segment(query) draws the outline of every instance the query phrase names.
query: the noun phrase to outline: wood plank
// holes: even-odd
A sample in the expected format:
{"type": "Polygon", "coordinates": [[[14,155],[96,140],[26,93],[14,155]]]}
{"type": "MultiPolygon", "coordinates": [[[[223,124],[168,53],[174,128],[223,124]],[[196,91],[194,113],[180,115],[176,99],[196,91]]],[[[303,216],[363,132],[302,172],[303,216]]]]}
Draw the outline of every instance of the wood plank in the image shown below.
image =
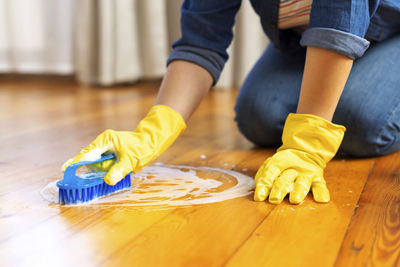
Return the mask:
{"type": "Polygon", "coordinates": [[[377,159],[376,164],[368,180],[353,217],[337,259],[336,266],[400,266],[400,168],[399,164],[400,160],[400,152],[377,159]]]}
{"type": "Polygon", "coordinates": [[[143,233],[119,249],[117,254],[113,255],[103,264],[113,266],[121,266],[126,265],[130,262],[134,262],[139,266],[162,266],[167,264],[169,266],[221,266],[226,260],[236,249],[239,244],[245,240],[250,232],[262,221],[265,216],[271,209],[272,207],[250,201],[244,201],[240,198],[210,205],[200,206],[187,209],[180,209],[169,215],[154,225],[147,231],[143,233]]]}
{"type": "Polygon", "coordinates": [[[275,206],[273,210],[228,262],[227,266],[333,266],[344,235],[372,164],[373,160],[368,160],[346,160],[344,165],[342,161],[335,160],[327,165],[325,176],[331,195],[332,201],[327,204],[318,204],[314,202],[309,194],[306,200],[300,205],[290,205],[286,199],[283,204],[275,206]]]}

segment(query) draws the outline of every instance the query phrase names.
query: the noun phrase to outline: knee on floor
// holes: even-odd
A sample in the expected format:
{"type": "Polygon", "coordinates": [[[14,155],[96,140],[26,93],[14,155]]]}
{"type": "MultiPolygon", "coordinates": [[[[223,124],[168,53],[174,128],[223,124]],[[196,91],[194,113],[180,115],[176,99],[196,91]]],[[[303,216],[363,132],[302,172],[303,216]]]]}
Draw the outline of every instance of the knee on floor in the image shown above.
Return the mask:
{"type": "Polygon", "coordinates": [[[265,97],[253,96],[249,94],[239,94],[235,107],[235,111],[236,115],[235,118],[239,131],[250,141],[259,146],[275,147],[281,145],[281,138],[284,122],[289,112],[284,108],[283,104],[279,102],[277,98],[271,97],[270,99],[265,97]]]}
{"type": "MultiPolygon", "coordinates": [[[[281,136],[286,117],[292,111],[280,101],[271,101],[257,97],[251,97],[243,94],[238,97],[235,107],[236,116],[235,119],[241,133],[250,141],[260,146],[279,146],[281,143],[281,136]]],[[[397,113],[393,112],[389,119],[385,120],[371,116],[366,116],[347,126],[347,131],[338,154],[343,155],[357,157],[372,157],[386,155],[400,150],[400,109],[397,113]]]]}
{"type": "Polygon", "coordinates": [[[347,131],[340,149],[340,154],[349,156],[360,157],[372,157],[386,155],[398,151],[400,148],[400,117],[393,113],[391,117],[386,121],[379,120],[366,116],[363,120],[358,122],[357,125],[352,125],[347,127],[347,131]]]}

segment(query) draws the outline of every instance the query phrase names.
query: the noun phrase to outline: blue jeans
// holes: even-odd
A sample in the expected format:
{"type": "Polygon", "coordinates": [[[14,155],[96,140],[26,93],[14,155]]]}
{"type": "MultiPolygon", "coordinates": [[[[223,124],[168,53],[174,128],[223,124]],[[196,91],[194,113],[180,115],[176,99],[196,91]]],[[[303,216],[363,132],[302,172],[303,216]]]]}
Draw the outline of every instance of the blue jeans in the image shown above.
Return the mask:
{"type": "MultiPolygon", "coordinates": [[[[400,34],[380,43],[372,44],[363,57],[355,61],[332,121],[345,126],[347,130],[338,154],[344,156],[364,157],[385,155],[400,150],[400,34]]],[[[238,128],[245,137],[257,145],[262,146],[279,146],[281,142],[281,136],[285,120],[288,114],[296,111],[305,60],[305,48],[291,55],[283,54],[270,44],[249,74],[240,90],[235,108],[238,128]]]]}

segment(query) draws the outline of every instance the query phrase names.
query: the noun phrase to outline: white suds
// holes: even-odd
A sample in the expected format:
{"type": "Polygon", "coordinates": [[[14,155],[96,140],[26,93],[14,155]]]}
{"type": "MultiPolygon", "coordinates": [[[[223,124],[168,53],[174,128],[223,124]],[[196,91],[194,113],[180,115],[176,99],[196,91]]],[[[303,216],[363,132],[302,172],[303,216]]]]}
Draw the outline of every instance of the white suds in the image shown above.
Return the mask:
{"type": "MultiPolygon", "coordinates": [[[[254,188],[254,179],[248,176],[234,171],[222,169],[206,167],[172,166],[158,164],[145,167],[142,171],[132,176],[132,188],[84,204],[86,205],[141,206],[179,206],[201,204],[212,203],[245,196],[251,194],[254,188]]],[[[41,194],[45,199],[52,203],[58,203],[58,190],[55,180],[42,189],[41,194]]]]}

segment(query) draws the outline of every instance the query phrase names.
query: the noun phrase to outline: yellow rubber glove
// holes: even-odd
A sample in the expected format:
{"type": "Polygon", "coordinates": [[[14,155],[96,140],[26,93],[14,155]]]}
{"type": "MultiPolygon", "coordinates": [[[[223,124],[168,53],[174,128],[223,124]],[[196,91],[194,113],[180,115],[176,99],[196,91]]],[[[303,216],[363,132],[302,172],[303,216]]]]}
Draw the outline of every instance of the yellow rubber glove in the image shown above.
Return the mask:
{"type": "Polygon", "coordinates": [[[283,131],[282,138],[282,145],[273,156],[267,159],[258,171],[255,177],[256,188],[254,196],[254,201],[264,201],[269,195],[269,202],[275,204],[281,203],[285,196],[290,192],[289,203],[297,204],[303,201],[311,188],[315,201],[324,203],[329,202],[330,198],[329,192],[323,177],[323,170],[328,162],[334,157],[340,145],[344,135],[345,127],[340,125],[334,124],[324,119],[314,115],[304,114],[295,114],[291,113],[287,118],[283,131]]]}
{"type": "Polygon", "coordinates": [[[62,168],[63,172],[71,164],[81,161],[98,159],[104,153],[114,153],[118,161],[114,164],[114,160],[105,161],[100,164],[94,164],[94,168],[108,171],[104,178],[105,182],[110,185],[114,185],[131,172],[135,173],[155,159],[168,148],[185,129],[186,125],[184,120],[180,114],[168,106],[162,105],[157,105],[152,107],[144,119],[140,121],[134,132],[107,130],[100,134],[94,141],[81,151],[76,156],[65,163],[62,168]]]}

